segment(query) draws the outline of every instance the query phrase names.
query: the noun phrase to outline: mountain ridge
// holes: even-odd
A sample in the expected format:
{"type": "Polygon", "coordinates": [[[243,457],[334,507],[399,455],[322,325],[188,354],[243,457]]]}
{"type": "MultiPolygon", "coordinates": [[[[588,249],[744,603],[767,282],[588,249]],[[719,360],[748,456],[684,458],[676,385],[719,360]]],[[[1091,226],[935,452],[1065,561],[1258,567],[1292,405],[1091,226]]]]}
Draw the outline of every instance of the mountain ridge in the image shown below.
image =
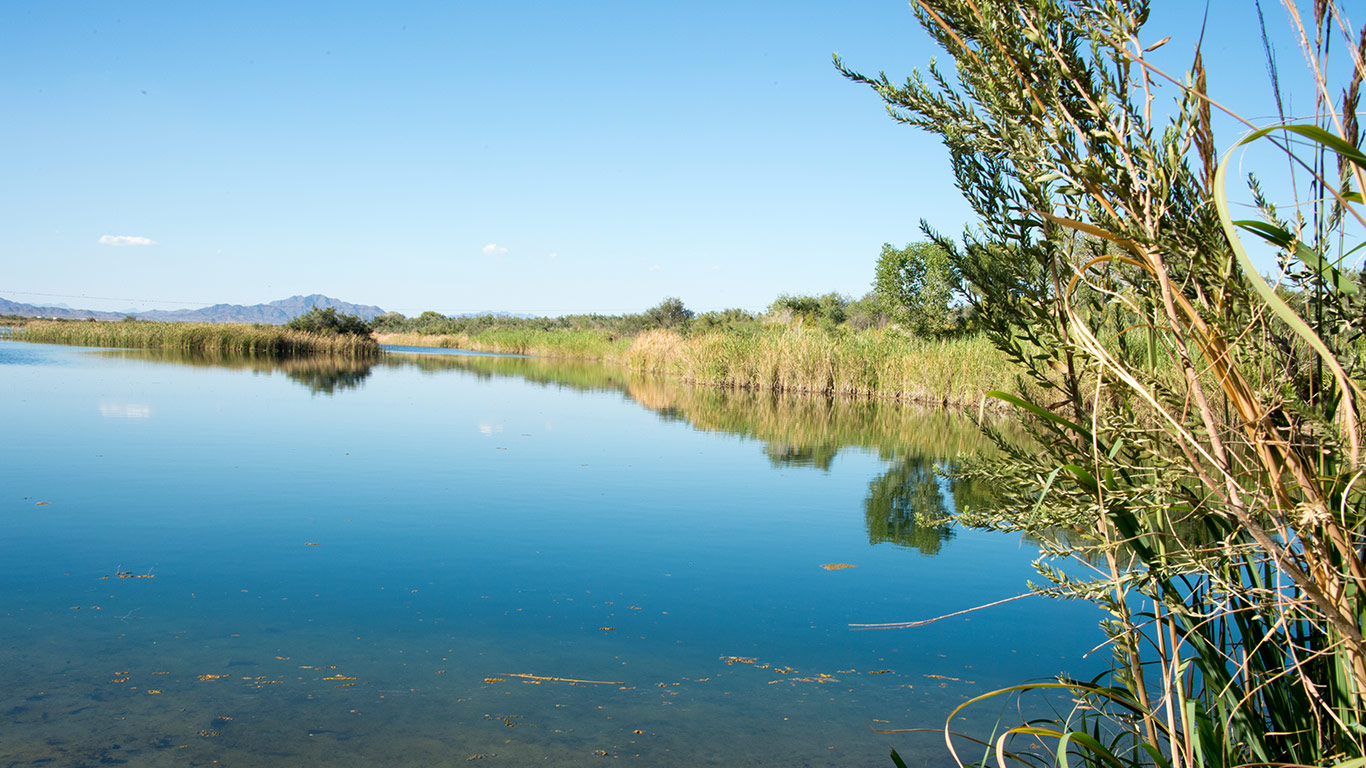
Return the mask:
{"type": "Polygon", "coordinates": [[[357,315],[368,321],[385,312],[379,306],[354,304],[320,294],[292,296],[281,300],[256,305],[217,304],[197,309],[175,310],[152,310],[141,312],[108,312],[47,305],[35,305],[10,301],[0,296],[0,314],[47,318],[73,319],[120,320],[130,315],[141,320],[184,322],[284,324],[316,307],[324,309],[331,308],[342,314],[357,315]]]}

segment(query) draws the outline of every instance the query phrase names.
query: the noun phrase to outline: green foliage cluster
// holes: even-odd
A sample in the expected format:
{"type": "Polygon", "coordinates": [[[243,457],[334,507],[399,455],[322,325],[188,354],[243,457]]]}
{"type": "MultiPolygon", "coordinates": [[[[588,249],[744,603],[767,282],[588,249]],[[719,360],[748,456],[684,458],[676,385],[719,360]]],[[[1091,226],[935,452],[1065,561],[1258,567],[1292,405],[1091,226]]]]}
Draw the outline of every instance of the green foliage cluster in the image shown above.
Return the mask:
{"type": "MultiPolygon", "coordinates": [[[[965,321],[957,274],[938,244],[921,241],[896,250],[887,244],[878,260],[878,273],[871,292],[857,300],[835,292],[819,295],[781,294],[760,316],[738,308],[697,314],[676,297],[669,297],[643,312],[618,315],[585,314],[550,317],[528,317],[489,313],[474,315],[448,316],[429,310],[411,319],[393,311],[376,317],[370,324],[376,334],[449,337],[462,340],[485,339],[484,349],[491,338],[512,333],[602,332],[608,341],[633,338],[649,330],[668,330],[686,334],[694,330],[705,332],[752,332],[762,324],[814,324],[826,330],[883,328],[892,324],[913,335],[936,338],[973,331],[965,321]]],[[[539,346],[553,349],[553,341],[539,346]]]]}
{"type": "MultiPolygon", "coordinates": [[[[994,496],[958,513],[962,524],[1023,533],[1043,543],[1040,592],[1094,602],[1104,613],[1113,667],[1103,679],[1022,685],[963,705],[1033,690],[1064,691],[1078,706],[1056,718],[1000,727],[981,760],[1035,765],[1142,766],[1362,765],[1366,744],[1366,504],[1361,419],[1366,373],[1360,354],[1361,299],[1344,262],[1366,222],[1360,210],[1366,171],[1356,109],[1366,69],[1366,31],[1347,30],[1349,76],[1340,92],[1327,76],[1328,50],[1338,51],[1340,9],[1324,0],[1300,28],[1319,94],[1343,93],[1340,106],[1320,98],[1314,122],[1256,131],[1246,141],[1272,141],[1306,177],[1284,192],[1308,198],[1278,201],[1254,182],[1251,191],[1260,220],[1233,222],[1224,183],[1232,158],[1218,161],[1200,52],[1185,79],[1168,79],[1148,62],[1147,4],[1139,0],[919,0],[912,5],[923,28],[955,61],[951,70],[932,64],[901,84],[836,65],[845,76],[876,91],[896,119],[942,137],[958,184],[981,220],[957,242],[926,230],[956,270],[983,329],[1012,364],[1017,385],[994,396],[1017,407],[1038,447],[1025,451],[1003,441],[1001,458],[963,470],[994,496]],[[1241,241],[1252,235],[1280,250],[1283,288],[1279,293],[1260,276],[1241,241]],[[1176,93],[1168,118],[1154,118],[1153,93],[1176,93]]],[[[914,285],[919,267],[892,275],[914,285]]]]}
{"type": "Polygon", "coordinates": [[[934,242],[918,242],[897,250],[890,244],[883,245],[875,270],[874,293],[881,309],[896,322],[916,334],[934,337],[945,335],[955,330],[954,297],[959,288],[957,271],[944,248],[934,242]]]}
{"type": "MultiPolygon", "coordinates": [[[[522,317],[513,315],[488,313],[476,315],[446,316],[434,311],[427,311],[416,317],[408,318],[399,313],[387,313],[376,318],[372,324],[376,333],[474,337],[492,330],[548,332],[565,331],[601,331],[611,340],[632,337],[646,330],[657,329],[685,330],[695,318],[695,313],[676,297],[669,297],[644,312],[619,315],[585,314],[550,317],[522,317]]],[[[712,313],[711,325],[734,322],[738,317],[749,314],[741,310],[728,310],[724,313],[712,313]]]]}
{"type": "Polygon", "coordinates": [[[849,316],[848,311],[851,301],[848,297],[833,292],[818,296],[781,294],[769,307],[769,315],[775,319],[787,321],[796,320],[807,322],[815,322],[826,328],[833,328],[845,323],[849,316]]]}
{"type": "Polygon", "coordinates": [[[320,308],[315,306],[306,313],[291,320],[284,326],[291,330],[323,335],[369,335],[372,330],[371,324],[358,316],[338,313],[334,307],[320,308]]]}

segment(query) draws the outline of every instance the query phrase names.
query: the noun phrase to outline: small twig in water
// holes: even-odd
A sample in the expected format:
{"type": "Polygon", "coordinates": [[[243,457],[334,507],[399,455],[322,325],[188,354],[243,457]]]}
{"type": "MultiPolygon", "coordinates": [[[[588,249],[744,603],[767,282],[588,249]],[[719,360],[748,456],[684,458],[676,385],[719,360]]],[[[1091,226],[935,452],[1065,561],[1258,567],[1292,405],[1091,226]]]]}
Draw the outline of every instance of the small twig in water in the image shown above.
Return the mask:
{"type": "Polygon", "coordinates": [[[848,625],[851,629],[858,630],[911,628],[927,625],[945,619],[970,613],[1028,597],[1037,596],[1037,592],[1027,592],[1019,595],[963,610],[958,611],[929,619],[909,622],[904,622],[873,624],[852,624],[848,625]]]}

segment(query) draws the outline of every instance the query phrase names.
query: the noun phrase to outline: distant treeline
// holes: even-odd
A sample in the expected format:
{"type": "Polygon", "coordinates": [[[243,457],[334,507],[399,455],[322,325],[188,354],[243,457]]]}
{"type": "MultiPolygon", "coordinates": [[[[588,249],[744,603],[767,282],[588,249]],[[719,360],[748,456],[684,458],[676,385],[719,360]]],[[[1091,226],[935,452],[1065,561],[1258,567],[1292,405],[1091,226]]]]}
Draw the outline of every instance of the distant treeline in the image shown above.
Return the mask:
{"type": "Polygon", "coordinates": [[[932,403],[975,404],[1009,375],[1001,355],[974,327],[970,308],[959,293],[959,284],[942,249],[930,243],[915,243],[898,250],[886,244],[878,260],[873,290],[859,299],[833,292],[822,295],[781,295],[759,314],[740,309],[696,313],[674,296],[643,312],[620,315],[589,314],[531,318],[495,314],[449,317],[431,311],[409,318],[397,313],[382,314],[371,323],[380,340],[386,344],[447,347],[501,353],[609,361],[637,370],[666,373],[694,383],[753,390],[871,396],[932,403]]]}
{"type": "Polygon", "coordinates": [[[779,295],[764,312],[756,313],[738,308],[698,313],[686,307],[679,298],[669,297],[644,312],[619,315],[585,314],[530,318],[503,314],[446,316],[431,310],[410,318],[396,312],[376,316],[371,326],[379,334],[416,334],[438,336],[476,336],[491,330],[542,331],[602,331],[609,340],[633,337],[650,330],[668,330],[681,333],[755,327],[765,324],[815,324],[827,330],[843,327],[855,330],[894,327],[920,338],[939,338],[972,332],[972,312],[961,294],[962,284],[940,246],[922,241],[898,249],[885,243],[877,262],[872,290],[859,299],[834,292],[818,295],[779,295]]]}

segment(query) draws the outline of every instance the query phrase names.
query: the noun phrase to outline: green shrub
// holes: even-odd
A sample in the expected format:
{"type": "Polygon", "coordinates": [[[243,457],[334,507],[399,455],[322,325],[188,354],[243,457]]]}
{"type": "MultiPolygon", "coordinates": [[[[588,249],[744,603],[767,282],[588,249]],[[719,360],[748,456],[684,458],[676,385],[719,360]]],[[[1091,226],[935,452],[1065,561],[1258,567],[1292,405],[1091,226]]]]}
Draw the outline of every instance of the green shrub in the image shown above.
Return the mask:
{"type": "Polygon", "coordinates": [[[373,331],[370,323],[355,315],[340,314],[333,307],[325,308],[313,307],[310,311],[289,321],[286,325],[287,329],[309,333],[328,335],[368,335],[373,331]]]}

